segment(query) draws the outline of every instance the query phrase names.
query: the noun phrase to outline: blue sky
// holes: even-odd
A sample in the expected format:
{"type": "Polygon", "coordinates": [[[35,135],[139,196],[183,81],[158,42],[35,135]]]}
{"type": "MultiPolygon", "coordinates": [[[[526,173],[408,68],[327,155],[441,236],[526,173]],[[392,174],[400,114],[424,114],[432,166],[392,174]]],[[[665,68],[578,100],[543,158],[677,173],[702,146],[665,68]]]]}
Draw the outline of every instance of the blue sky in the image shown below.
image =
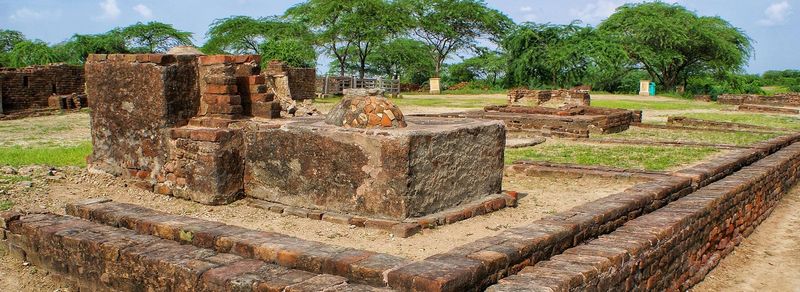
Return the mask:
{"type": "MultiPolygon", "coordinates": [[[[138,21],[159,21],[173,24],[177,28],[195,33],[196,43],[202,43],[209,23],[215,19],[235,15],[265,16],[279,14],[298,1],[278,0],[55,0],[0,0],[0,28],[19,30],[28,37],[55,43],[65,40],[75,33],[87,34],[105,32],[112,28],[132,24],[138,21]]],[[[800,55],[796,52],[800,44],[800,33],[799,0],[682,0],[676,1],[701,15],[718,15],[745,31],[755,42],[755,55],[747,68],[747,72],[758,73],[773,69],[800,69],[800,55]]],[[[595,26],[613,12],[616,7],[628,1],[608,0],[562,0],[558,1],[536,0],[487,0],[488,5],[505,13],[517,22],[530,21],[545,23],[568,23],[576,18],[595,26]]],[[[320,60],[321,65],[326,64],[327,60],[320,60]]]]}

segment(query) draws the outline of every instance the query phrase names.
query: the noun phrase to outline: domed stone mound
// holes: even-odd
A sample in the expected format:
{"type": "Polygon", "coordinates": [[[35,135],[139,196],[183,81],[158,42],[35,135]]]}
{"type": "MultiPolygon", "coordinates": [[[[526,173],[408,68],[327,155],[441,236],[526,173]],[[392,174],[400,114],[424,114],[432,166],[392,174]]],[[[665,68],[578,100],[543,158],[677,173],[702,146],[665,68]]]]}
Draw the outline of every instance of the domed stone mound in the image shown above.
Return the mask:
{"type": "Polygon", "coordinates": [[[344,89],[345,96],[327,115],[325,122],[328,124],[345,127],[360,128],[401,128],[407,126],[403,115],[399,108],[386,98],[382,96],[383,91],[379,89],[344,89]]]}

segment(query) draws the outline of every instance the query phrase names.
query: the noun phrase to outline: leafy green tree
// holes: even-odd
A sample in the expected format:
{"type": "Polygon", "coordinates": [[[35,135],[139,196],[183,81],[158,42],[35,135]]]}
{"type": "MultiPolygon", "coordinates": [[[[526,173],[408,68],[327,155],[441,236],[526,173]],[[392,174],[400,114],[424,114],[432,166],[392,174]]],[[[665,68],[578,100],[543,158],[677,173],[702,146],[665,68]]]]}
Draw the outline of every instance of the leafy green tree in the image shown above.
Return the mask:
{"type": "Polygon", "coordinates": [[[335,59],[338,64],[340,76],[344,76],[347,68],[349,59],[355,50],[352,35],[352,27],[354,22],[352,13],[356,4],[357,0],[334,1],[322,0],[308,0],[308,1],[292,6],[285,12],[285,16],[295,22],[306,24],[314,35],[316,45],[320,46],[324,51],[335,59]]]}
{"type": "Polygon", "coordinates": [[[294,6],[287,10],[285,16],[295,21],[308,25],[315,36],[315,43],[337,61],[340,75],[344,76],[352,58],[357,58],[358,72],[362,79],[367,71],[367,60],[374,48],[392,35],[404,31],[408,22],[395,4],[386,0],[350,0],[340,1],[318,0],[309,0],[294,6]]]}
{"type": "Polygon", "coordinates": [[[398,79],[404,82],[411,82],[415,79],[419,80],[423,80],[433,72],[433,65],[430,61],[428,56],[429,48],[425,43],[415,40],[407,38],[399,38],[384,43],[378,44],[368,57],[367,60],[368,67],[375,73],[388,76],[392,79],[398,79]],[[419,76],[424,76],[421,78],[414,78],[419,76]]]}
{"type": "Polygon", "coordinates": [[[191,39],[192,33],[175,29],[172,25],[158,22],[152,22],[144,23],[138,22],[138,23],[121,29],[120,32],[127,42],[127,46],[131,51],[138,52],[150,52],[148,53],[164,52],[175,46],[186,45],[188,46],[193,45],[191,39]]]}
{"type": "Polygon", "coordinates": [[[81,64],[85,62],[89,54],[102,54],[127,53],[126,41],[118,28],[102,34],[87,35],[75,34],[70,39],[63,43],[57,45],[52,48],[67,58],[66,62],[73,64],[81,64]]]}
{"type": "Polygon", "coordinates": [[[19,43],[25,40],[25,36],[21,32],[12,30],[4,30],[0,29],[0,53],[5,53],[11,51],[17,43],[19,43]]]}
{"type": "Polygon", "coordinates": [[[538,87],[546,84],[552,87],[568,87],[584,83],[598,83],[610,80],[619,80],[625,73],[620,70],[627,62],[627,57],[620,47],[607,39],[591,27],[587,26],[581,26],[578,21],[565,25],[524,23],[512,31],[501,44],[507,55],[509,73],[506,81],[508,86],[521,86],[538,87]]]}
{"type": "Polygon", "coordinates": [[[477,48],[478,39],[485,38],[495,42],[503,37],[506,30],[513,26],[513,22],[504,14],[496,10],[488,8],[483,0],[398,0],[398,2],[412,19],[411,26],[411,34],[430,46],[430,56],[435,68],[435,76],[438,77],[444,63],[452,53],[464,50],[477,48]]]}
{"type": "Polygon", "coordinates": [[[655,80],[668,90],[674,89],[681,82],[685,83],[693,75],[713,71],[739,71],[746,63],[753,51],[750,38],[741,30],[719,17],[699,16],[679,5],[660,2],[645,2],[647,3],[627,4],[619,7],[616,12],[600,24],[599,30],[610,37],[614,42],[622,45],[625,51],[634,63],[634,68],[645,70],[655,80]]]}
{"type": "Polygon", "coordinates": [[[27,40],[16,43],[13,49],[7,53],[8,62],[11,67],[22,67],[34,65],[42,65],[52,63],[60,62],[63,60],[63,56],[61,56],[46,43],[39,40],[34,40],[32,41],[27,40]]]}
{"type": "Polygon", "coordinates": [[[267,62],[270,60],[280,60],[285,62],[291,66],[298,67],[315,67],[317,58],[315,49],[306,41],[295,39],[280,39],[278,40],[272,40],[265,42],[260,46],[260,50],[263,62],[267,62]]]}

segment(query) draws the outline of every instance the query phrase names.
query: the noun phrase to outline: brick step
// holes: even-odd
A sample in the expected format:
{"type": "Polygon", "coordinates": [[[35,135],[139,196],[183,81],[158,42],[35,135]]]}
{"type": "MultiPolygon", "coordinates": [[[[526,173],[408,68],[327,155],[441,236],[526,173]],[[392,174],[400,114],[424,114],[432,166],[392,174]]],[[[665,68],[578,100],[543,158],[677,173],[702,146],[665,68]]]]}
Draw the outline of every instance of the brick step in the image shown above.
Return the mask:
{"type": "Polygon", "coordinates": [[[355,284],[348,284],[346,278],[327,274],[318,274],[284,267],[228,253],[220,253],[211,249],[182,244],[150,235],[142,235],[130,230],[103,225],[69,216],[48,213],[26,214],[7,212],[0,215],[0,238],[12,254],[37,266],[65,276],[82,290],[101,291],[111,290],[124,291],[324,291],[380,291],[381,289],[355,284]]]}
{"type": "Polygon", "coordinates": [[[183,216],[173,215],[130,204],[112,202],[108,200],[90,200],[83,202],[68,204],[66,208],[67,214],[102,224],[132,230],[139,234],[150,235],[224,253],[230,253],[246,258],[256,259],[281,266],[319,274],[330,274],[345,277],[355,283],[362,283],[380,287],[387,286],[383,275],[388,271],[411,263],[406,259],[390,255],[308,241],[277,233],[251,230],[235,226],[183,216]]]}

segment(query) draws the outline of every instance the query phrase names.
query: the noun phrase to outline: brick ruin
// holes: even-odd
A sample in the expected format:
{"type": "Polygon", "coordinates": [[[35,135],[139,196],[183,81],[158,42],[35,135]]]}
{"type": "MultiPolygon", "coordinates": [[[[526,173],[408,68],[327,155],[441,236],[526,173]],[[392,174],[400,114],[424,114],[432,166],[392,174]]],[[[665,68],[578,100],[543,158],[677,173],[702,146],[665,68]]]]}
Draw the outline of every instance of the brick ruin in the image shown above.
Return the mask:
{"type": "Polygon", "coordinates": [[[770,113],[796,115],[800,112],[800,93],[783,93],[772,96],[768,96],[749,94],[733,95],[735,94],[726,94],[718,96],[717,101],[721,104],[735,105],[737,110],[741,111],[765,113],[770,113]]]}
{"type": "Polygon", "coordinates": [[[0,68],[0,115],[54,109],[73,109],[89,106],[84,94],[84,72],[82,67],[63,64],[53,64],[44,66],[35,66],[16,69],[8,68],[0,68]]]}
{"type": "Polygon", "coordinates": [[[542,90],[532,90],[523,88],[509,89],[508,96],[508,101],[510,105],[537,106],[560,107],[565,105],[584,106],[590,106],[590,94],[585,90],[576,89],[542,90]]]}
{"type": "MultiPolygon", "coordinates": [[[[429,215],[501,192],[505,130],[501,122],[457,119],[413,118],[405,120],[407,127],[362,129],[328,124],[320,117],[280,119],[280,101],[263,87],[269,82],[261,73],[257,56],[133,55],[92,55],[86,65],[88,94],[93,97],[92,128],[94,151],[90,158],[90,167],[94,170],[135,179],[140,187],[206,204],[226,204],[244,197],[280,204],[286,207],[391,220],[396,223],[411,218],[429,215]],[[470,176],[482,177],[482,180],[463,180],[470,176]]],[[[390,116],[383,111],[357,114],[357,118],[376,116],[379,121],[390,116]]],[[[391,116],[402,118],[400,111],[391,116]]]]}
{"type": "Polygon", "coordinates": [[[316,68],[298,68],[289,66],[285,63],[277,60],[273,60],[268,63],[267,68],[263,74],[266,78],[269,91],[275,95],[283,110],[282,117],[299,116],[308,116],[321,114],[311,104],[312,100],[316,97],[316,68]]]}
{"type": "MultiPolygon", "coordinates": [[[[616,169],[519,162],[508,167],[518,172],[638,177],[643,181],[628,189],[542,218],[416,261],[388,254],[338,246],[148,209],[135,205],[96,199],[66,205],[66,214],[0,212],[0,242],[15,256],[60,275],[85,290],[260,291],[483,291],[687,290],[697,283],[759,225],[800,177],[800,134],[794,133],[721,154],[707,161],[672,172],[632,172],[616,169]]],[[[362,226],[390,224],[396,234],[412,232],[426,223],[453,222],[515,204],[513,193],[498,194],[502,177],[505,130],[500,121],[404,116],[405,126],[379,123],[394,108],[374,95],[351,101],[341,120],[355,119],[359,127],[330,124],[320,117],[281,119],[272,110],[277,101],[262,89],[266,83],[253,56],[92,55],[87,63],[87,90],[93,100],[92,125],[94,151],[90,163],[91,169],[128,177],[141,187],[205,203],[224,203],[241,197],[286,214],[362,226]],[[382,112],[367,106],[384,106],[382,112]]],[[[532,111],[540,108],[511,106],[494,108],[497,112],[532,111]]],[[[581,107],[555,109],[555,116],[567,116],[581,107]]]]}
{"type": "Polygon", "coordinates": [[[454,113],[436,114],[427,114],[421,116],[452,117],[497,120],[503,121],[509,131],[533,134],[552,137],[587,138],[592,134],[605,134],[621,132],[627,130],[631,124],[641,122],[641,112],[618,109],[612,109],[584,106],[568,106],[560,108],[555,108],[536,106],[502,105],[504,106],[487,106],[481,111],[470,111],[454,113]]]}

